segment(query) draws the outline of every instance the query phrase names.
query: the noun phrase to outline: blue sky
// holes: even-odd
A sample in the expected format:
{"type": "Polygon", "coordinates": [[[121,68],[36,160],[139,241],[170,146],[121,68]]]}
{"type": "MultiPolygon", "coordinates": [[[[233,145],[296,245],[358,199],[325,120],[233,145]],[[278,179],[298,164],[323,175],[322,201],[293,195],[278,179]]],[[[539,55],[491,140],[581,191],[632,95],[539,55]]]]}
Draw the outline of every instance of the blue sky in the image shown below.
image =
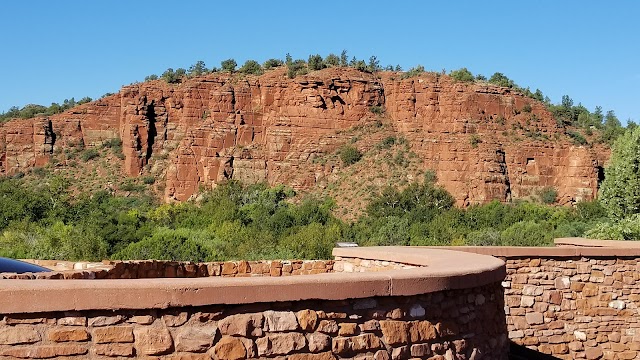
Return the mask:
{"type": "Polygon", "coordinates": [[[295,58],[307,58],[309,54],[339,53],[344,49],[361,60],[376,54],[382,65],[399,64],[406,69],[421,64],[430,70],[453,70],[461,67],[489,76],[498,70],[522,86],[541,89],[554,102],[560,102],[562,95],[567,94],[591,110],[597,105],[614,110],[623,123],[629,118],[640,121],[640,2],[631,0],[611,1],[395,1],[184,1],[62,1],[2,0],[0,4],[0,28],[2,52],[0,59],[0,112],[14,105],[21,106],[30,103],[49,104],[66,98],[99,97],[153,73],[159,74],[168,68],[188,67],[200,59],[210,66],[220,66],[220,60],[234,57],[239,64],[250,58],[262,62],[271,57],[283,58],[288,51],[295,58]]]}

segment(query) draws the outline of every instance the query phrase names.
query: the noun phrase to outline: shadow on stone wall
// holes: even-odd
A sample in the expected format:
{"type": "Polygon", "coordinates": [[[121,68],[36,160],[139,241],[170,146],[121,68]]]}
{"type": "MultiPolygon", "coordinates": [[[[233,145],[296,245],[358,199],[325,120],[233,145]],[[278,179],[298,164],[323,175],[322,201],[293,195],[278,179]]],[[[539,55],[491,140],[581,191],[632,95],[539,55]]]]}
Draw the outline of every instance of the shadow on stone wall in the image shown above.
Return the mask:
{"type": "Polygon", "coordinates": [[[510,357],[509,355],[510,360],[555,360],[559,359],[559,358],[533,350],[526,348],[525,346],[519,345],[513,342],[510,342],[510,357]]]}

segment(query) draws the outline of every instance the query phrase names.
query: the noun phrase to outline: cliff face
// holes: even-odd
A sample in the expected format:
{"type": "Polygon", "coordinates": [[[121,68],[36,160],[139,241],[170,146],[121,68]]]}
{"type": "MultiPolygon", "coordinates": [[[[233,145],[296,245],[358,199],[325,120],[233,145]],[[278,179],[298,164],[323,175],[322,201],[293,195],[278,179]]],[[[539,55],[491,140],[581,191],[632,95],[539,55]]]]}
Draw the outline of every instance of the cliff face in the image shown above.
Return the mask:
{"type": "Polygon", "coordinates": [[[328,69],[289,80],[282,69],[261,76],[240,78],[222,74],[210,74],[175,86],[158,81],[126,86],[119,93],[51,117],[12,121],[0,126],[0,175],[15,173],[46,164],[55,149],[81,143],[88,147],[100,145],[104,140],[122,138],[125,175],[137,176],[154,168],[156,162],[169,163],[162,169],[166,200],[185,200],[195,193],[200,185],[209,186],[229,178],[250,182],[286,183],[297,188],[311,188],[321,178],[340,170],[333,166],[310,163],[315,156],[333,151],[350,140],[347,130],[377,117],[370,112],[372,107],[385,107],[384,117],[392,122],[394,129],[408,140],[411,148],[422,160],[424,168],[436,170],[439,183],[454,195],[459,205],[524,197],[546,186],[557,188],[562,203],[594,198],[597,191],[599,172],[608,155],[608,150],[574,145],[561,135],[562,131],[543,105],[504,88],[484,85],[456,83],[447,77],[430,74],[403,80],[389,73],[376,76],[351,69],[328,69]]]}

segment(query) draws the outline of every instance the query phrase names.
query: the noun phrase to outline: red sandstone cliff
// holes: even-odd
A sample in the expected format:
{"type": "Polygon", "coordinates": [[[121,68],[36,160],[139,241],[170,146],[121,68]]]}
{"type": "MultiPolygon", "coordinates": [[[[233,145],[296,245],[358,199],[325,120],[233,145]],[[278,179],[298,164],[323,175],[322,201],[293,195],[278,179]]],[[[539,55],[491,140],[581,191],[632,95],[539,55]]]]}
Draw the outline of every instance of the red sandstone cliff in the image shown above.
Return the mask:
{"type": "Polygon", "coordinates": [[[335,172],[336,168],[309,162],[315,155],[332,151],[350,139],[343,131],[375,117],[370,111],[371,106],[383,106],[396,131],[408,139],[412,150],[421,158],[424,168],[435,169],[440,183],[453,194],[460,205],[498,199],[502,201],[527,196],[546,186],[557,188],[562,203],[594,198],[597,191],[599,172],[608,155],[608,150],[574,145],[566,138],[544,105],[507,89],[489,85],[457,83],[447,77],[433,74],[402,80],[396,74],[384,73],[379,76],[342,68],[323,70],[289,80],[282,69],[259,76],[236,77],[217,73],[171,85],[158,81],[126,86],[118,93],[46,119],[15,120],[0,126],[0,175],[14,173],[47,163],[54,149],[80,143],[90,148],[112,138],[122,138],[126,176],[137,176],[152,168],[155,160],[161,158],[170,165],[163,168],[166,200],[186,200],[202,185],[211,185],[228,178],[252,182],[286,183],[299,188],[312,188],[319,177],[335,172]],[[522,111],[527,103],[532,107],[531,113],[522,111]]]}

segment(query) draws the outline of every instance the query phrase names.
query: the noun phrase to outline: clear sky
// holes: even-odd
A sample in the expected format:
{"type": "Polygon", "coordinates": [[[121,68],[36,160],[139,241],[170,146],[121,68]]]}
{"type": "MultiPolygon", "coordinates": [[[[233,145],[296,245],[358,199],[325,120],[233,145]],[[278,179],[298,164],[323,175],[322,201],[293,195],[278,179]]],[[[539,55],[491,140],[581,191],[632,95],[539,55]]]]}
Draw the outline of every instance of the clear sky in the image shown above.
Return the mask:
{"type": "Polygon", "coordinates": [[[591,110],[597,105],[614,110],[623,123],[629,118],[640,121],[640,1],[543,0],[527,1],[375,1],[188,1],[104,0],[100,1],[2,0],[0,4],[0,112],[30,103],[47,105],[73,97],[77,100],[85,96],[96,98],[154,73],[159,75],[168,68],[187,67],[201,59],[209,66],[220,66],[220,60],[235,58],[239,65],[248,59],[283,58],[288,51],[295,58],[307,58],[309,54],[339,53],[345,48],[351,56],[366,60],[376,54],[382,65],[399,64],[405,69],[421,64],[428,70],[451,70],[466,67],[475,74],[503,73],[523,87],[539,88],[557,104],[565,93],[591,110]]]}

